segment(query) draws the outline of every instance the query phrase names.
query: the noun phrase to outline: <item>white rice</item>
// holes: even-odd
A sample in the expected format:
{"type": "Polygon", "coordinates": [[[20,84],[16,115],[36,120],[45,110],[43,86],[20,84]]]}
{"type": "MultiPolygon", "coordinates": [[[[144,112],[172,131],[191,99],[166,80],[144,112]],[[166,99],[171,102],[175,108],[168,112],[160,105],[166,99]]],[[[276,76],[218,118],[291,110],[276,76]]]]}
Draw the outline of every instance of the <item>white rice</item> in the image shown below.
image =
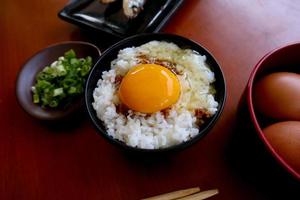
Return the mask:
{"type": "Polygon", "coordinates": [[[203,121],[195,116],[195,110],[199,109],[211,117],[216,113],[218,105],[214,98],[215,91],[211,84],[215,81],[214,74],[205,63],[206,57],[201,55],[196,52],[189,49],[181,49],[176,45],[172,43],[154,41],[150,42],[138,47],[127,48],[120,51],[116,59],[111,62],[111,70],[103,72],[102,77],[98,82],[93,94],[94,99],[93,106],[99,119],[103,121],[109,135],[115,139],[125,142],[129,146],[147,149],[151,149],[164,148],[184,142],[190,139],[198,134],[200,126],[203,121]],[[124,76],[130,68],[136,66],[141,62],[139,55],[145,55],[149,58],[163,60],[168,62],[175,63],[177,71],[181,72],[177,76],[180,82],[181,88],[181,95],[179,99],[170,109],[167,115],[163,114],[162,112],[158,112],[148,115],[130,110],[127,116],[117,112],[116,106],[120,103],[117,93],[119,85],[115,83],[116,76],[124,76]]]}

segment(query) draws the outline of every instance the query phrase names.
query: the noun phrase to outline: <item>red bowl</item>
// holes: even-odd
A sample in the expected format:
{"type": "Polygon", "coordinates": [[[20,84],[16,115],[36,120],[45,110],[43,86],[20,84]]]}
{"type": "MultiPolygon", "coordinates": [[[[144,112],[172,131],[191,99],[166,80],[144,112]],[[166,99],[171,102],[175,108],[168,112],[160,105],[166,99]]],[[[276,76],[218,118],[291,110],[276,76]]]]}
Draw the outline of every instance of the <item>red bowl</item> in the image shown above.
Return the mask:
{"type": "Polygon", "coordinates": [[[260,138],[273,157],[291,174],[299,180],[300,180],[300,172],[296,170],[280,156],[272,146],[268,140],[265,136],[261,128],[268,123],[263,118],[259,117],[258,112],[257,113],[253,104],[253,86],[257,80],[269,73],[281,71],[285,71],[299,73],[300,71],[300,61],[299,57],[300,51],[300,41],[299,43],[295,43],[284,46],[274,50],[268,53],[257,63],[252,72],[249,79],[247,87],[247,103],[251,119],[258,134],[260,138]]]}

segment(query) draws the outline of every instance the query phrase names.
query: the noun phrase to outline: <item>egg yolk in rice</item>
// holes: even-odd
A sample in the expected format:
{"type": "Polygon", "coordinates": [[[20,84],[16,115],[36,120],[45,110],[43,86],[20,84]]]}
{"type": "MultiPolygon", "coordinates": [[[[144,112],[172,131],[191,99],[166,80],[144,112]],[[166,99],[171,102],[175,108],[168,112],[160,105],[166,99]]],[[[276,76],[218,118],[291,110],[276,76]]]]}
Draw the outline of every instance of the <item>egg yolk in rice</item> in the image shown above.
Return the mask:
{"type": "Polygon", "coordinates": [[[153,113],[164,109],[169,107],[173,104],[176,103],[180,95],[180,84],[177,76],[168,69],[160,65],[154,64],[141,64],[134,67],[129,70],[129,71],[124,77],[121,82],[118,93],[121,102],[131,109],[143,113],[153,113]]]}

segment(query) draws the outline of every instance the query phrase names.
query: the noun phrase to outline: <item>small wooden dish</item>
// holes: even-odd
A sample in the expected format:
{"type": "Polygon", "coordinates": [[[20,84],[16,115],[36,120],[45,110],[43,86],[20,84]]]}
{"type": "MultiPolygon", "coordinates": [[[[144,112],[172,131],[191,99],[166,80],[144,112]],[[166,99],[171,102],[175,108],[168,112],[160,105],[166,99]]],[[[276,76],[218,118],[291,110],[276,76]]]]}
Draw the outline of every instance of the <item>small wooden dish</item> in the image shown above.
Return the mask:
{"type": "Polygon", "coordinates": [[[100,50],[94,45],[86,42],[74,41],[70,41],[66,42],[58,43],[41,50],[31,57],[23,66],[18,75],[16,85],[16,95],[19,103],[26,112],[33,117],[40,120],[52,121],[61,120],[66,118],[78,111],[83,104],[83,95],[77,99],[71,104],[65,108],[56,109],[46,108],[42,108],[39,104],[33,104],[31,87],[33,86],[36,81],[36,77],[37,73],[41,71],[45,66],[49,65],[53,62],[59,58],[57,57],[63,56],[66,51],[73,49],[76,53],[78,57],[82,57],[91,56],[94,65],[100,56],[100,50]]]}

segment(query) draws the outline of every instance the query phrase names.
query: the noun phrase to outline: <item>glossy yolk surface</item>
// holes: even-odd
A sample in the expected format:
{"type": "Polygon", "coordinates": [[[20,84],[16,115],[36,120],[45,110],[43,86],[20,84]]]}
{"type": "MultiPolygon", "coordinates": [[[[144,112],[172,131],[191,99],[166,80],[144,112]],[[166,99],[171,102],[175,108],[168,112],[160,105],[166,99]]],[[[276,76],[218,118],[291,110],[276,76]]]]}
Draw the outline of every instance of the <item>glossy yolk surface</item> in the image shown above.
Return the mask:
{"type": "Polygon", "coordinates": [[[124,104],[132,110],[144,113],[153,113],[161,110],[167,108],[173,104],[176,103],[180,95],[180,84],[175,74],[174,74],[168,69],[162,66],[154,64],[142,64],[132,68],[124,77],[120,85],[119,91],[119,97],[122,103],[124,104]]]}

